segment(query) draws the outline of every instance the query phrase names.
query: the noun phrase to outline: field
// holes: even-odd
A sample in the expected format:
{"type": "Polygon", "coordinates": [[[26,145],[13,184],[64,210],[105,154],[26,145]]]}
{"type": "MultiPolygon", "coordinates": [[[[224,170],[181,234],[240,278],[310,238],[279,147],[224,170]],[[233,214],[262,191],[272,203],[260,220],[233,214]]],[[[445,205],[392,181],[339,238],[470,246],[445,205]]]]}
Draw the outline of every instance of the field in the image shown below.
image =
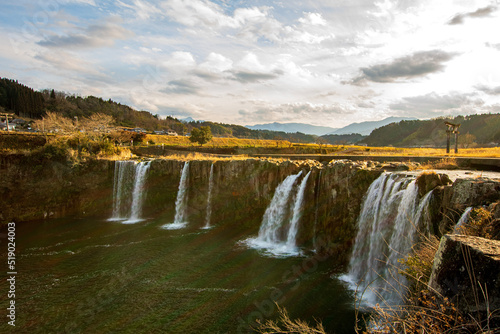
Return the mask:
{"type": "MultiPolygon", "coordinates": [[[[254,139],[222,138],[214,137],[211,141],[203,146],[203,148],[235,148],[246,149],[269,148],[273,153],[294,154],[321,154],[344,155],[388,156],[421,156],[466,157],[500,157],[500,147],[476,148],[459,148],[459,152],[456,155],[453,150],[447,155],[445,148],[409,148],[387,147],[371,147],[351,145],[339,145],[291,143],[291,142],[279,140],[260,140],[254,139]]],[[[190,142],[188,137],[178,136],[147,135],[146,139],[149,143],[154,145],[175,146],[185,146],[193,148],[200,147],[198,144],[190,142]]]]}
{"type": "MultiPolygon", "coordinates": [[[[134,146],[142,147],[173,148],[180,150],[186,149],[192,152],[219,153],[230,152],[230,154],[250,154],[254,153],[287,154],[316,154],[339,155],[386,156],[419,156],[442,157],[483,157],[500,158],[500,147],[476,148],[460,148],[456,155],[453,150],[447,155],[444,148],[410,148],[388,147],[371,147],[351,145],[339,145],[292,143],[288,141],[280,140],[246,139],[213,137],[211,141],[203,146],[190,142],[187,136],[173,136],[148,134],[142,143],[135,143],[134,146]]],[[[43,146],[46,141],[51,142],[64,137],[52,134],[48,136],[36,133],[6,132],[0,132],[0,150],[7,151],[28,150],[43,146]]]]}

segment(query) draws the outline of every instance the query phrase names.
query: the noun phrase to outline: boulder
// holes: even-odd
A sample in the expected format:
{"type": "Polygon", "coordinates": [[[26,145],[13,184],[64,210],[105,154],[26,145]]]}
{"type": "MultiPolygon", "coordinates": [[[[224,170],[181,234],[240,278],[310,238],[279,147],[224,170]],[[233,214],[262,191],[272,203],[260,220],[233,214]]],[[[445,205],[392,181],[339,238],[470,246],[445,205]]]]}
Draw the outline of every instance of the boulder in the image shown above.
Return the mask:
{"type": "Polygon", "coordinates": [[[434,172],[425,172],[419,175],[416,181],[419,191],[420,198],[422,197],[431,190],[432,190],[439,186],[445,186],[452,183],[447,174],[438,174],[434,172]]]}
{"type": "Polygon", "coordinates": [[[489,305],[489,310],[495,310],[500,308],[500,241],[462,235],[445,235],[441,239],[438,251],[436,253],[429,282],[431,289],[455,303],[460,309],[466,312],[486,312],[489,305]]]}
{"type": "Polygon", "coordinates": [[[450,207],[457,208],[463,208],[469,206],[476,206],[494,202],[500,198],[500,182],[484,178],[467,178],[463,179],[457,179],[453,184],[453,190],[450,201],[450,207]]]}

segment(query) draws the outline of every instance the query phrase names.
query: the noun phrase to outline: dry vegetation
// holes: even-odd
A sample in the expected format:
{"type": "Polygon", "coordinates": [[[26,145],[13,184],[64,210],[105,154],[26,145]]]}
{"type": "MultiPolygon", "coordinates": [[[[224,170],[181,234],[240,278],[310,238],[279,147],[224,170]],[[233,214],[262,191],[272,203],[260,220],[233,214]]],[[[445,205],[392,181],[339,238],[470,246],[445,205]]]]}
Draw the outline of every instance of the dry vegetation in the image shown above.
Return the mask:
{"type": "Polygon", "coordinates": [[[276,304],[280,318],[276,321],[268,320],[261,324],[259,320],[260,325],[256,329],[258,333],[265,334],[273,334],[280,333],[284,334],[288,333],[317,334],[326,334],[322,324],[318,322],[316,326],[312,327],[306,322],[299,319],[295,320],[291,320],[288,315],[286,309],[282,308],[277,304],[276,304]]]}
{"type": "MultiPolygon", "coordinates": [[[[219,148],[237,147],[244,148],[279,148],[288,149],[286,153],[319,153],[337,155],[395,156],[413,156],[460,157],[500,157],[500,147],[486,148],[474,148],[460,149],[458,154],[452,153],[446,154],[445,149],[439,148],[408,148],[386,147],[370,147],[351,145],[340,145],[292,143],[288,141],[280,140],[263,140],[251,139],[229,138],[214,137],[204,147],[219,148]]],[[[190,142],[188,137],[179,136],[152,135],[148,134],[145,142],[153,143],[157,145],[162,144],[166,146],[185,146],[194,147],[199,145],[190,142]]]]}

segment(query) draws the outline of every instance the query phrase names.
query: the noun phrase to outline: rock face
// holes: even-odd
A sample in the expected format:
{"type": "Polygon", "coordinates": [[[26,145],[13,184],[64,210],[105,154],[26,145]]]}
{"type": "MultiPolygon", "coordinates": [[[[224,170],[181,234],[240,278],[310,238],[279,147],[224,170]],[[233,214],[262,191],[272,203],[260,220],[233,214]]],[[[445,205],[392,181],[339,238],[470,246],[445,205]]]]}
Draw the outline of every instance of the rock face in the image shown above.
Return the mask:
{"type": "MultiPolygon", "coordinates": [[[[257,234],[265,211],[271,200],[278,185],[288,176],[292,174],[311,172],[304,192],[303,211],[296,240],[299,246],[336,256],[344,264],[348,262],[352,245],[357,232],[356,223],[364,196],[371,183],[386,169],[406,170],[405,164],[391,165],[366,161],[333,160],[328,163],[322,163],[313,160],[297,161],[252,158],[241,160],[191,160],[189,164],[187,216],[191,227],[201,227],[205,225],[210,172],[213,164],[213,186],[211,198],[212,223],[230,231],[236,224],[250,234],[257,234]]],[[[23,221],[59,217],[94,215],[109,219],[112,209],[114,161],[90,160],[75,166],[48,159],[35,160],[23,155],[0,155],[0,206],[0,221],[23,221]]],[[[452,184],[446,174],[424,173],[417,181],[421,197],[433,189],[429,212],[431,223],[427,231],[440,236],[449,231],[467,206],[488,205],[500,200],[500,182],[479,178],[459,179],[452,184]]],[[[184,161],[157,159],[152,161],[145,182],[145,198],[142,209],[144,217],[159,219],[167,223],[172,222],[175,211],[175,202],[184,161]]]]}
{"type": "Polygon", "coordinates": [[[452,185],[437,187],[438,200],[439,210],[438,215],[433,218],[434,226],[432,232],[438,236],[442,236],[450,231],[459,219],[461,215],[467,207],[487,206],[500,200],[500,182],[486,178],[460,178],[455,180],[452,185]]]}
{"type": "Polygon", "coordinates": [[[80,165],[72,166],[61,162],[44,159],[36,159],[29,156],[13,154],[9,155],[0,155],[0,221],[25,221],[48,218],[94,215],[108,210],[112,202],[112,195],[114,162],[103,160],[90,160],[80,165]]]}
{"type": "Polygon", "coordinates": [[[442,295],[451,299],[458,305],[460,309],[469,312],[486,312],[488,302],[490,311],[500,309],[500,241],[461,235],[446,235],[442,238],[434,260],[429,285],[442,295]],[[487,301],[483,292],[487,292],[487,301]]]}
{"type": "MultiPolygon", "coordinates": [[[[369,168],[366,163],[355,163],[348,161],[334,161],[327,165],[312,161],[293,162],[289,161],[273,161],[257,159],[214,161],[214,186],[212,192],[212,221],[221,228],[229,229],[236,224],[247,229],[249,234],[257,234],[264,213],[272,198],[276,187],[288,176],[302,171],[303,175],[311,171],[305,190],[303,212],[297,236],[297,244],[323,253],[338,254],[344,263],[348,263],[349,251],[356,233],[356,221],[364,195],[369,186],[380,174],[382,170],[369,168]]],[[[182,169],[184,162],[172,160],[154,160],[151,165],[147,182],[147,199],[144,206],[145,215],[169,219],[173,216],[175,199],[182,169]]],[[[188,217],[191,225],[201,227],[205,221],[211,161],[189,161],[188,217]]]]}

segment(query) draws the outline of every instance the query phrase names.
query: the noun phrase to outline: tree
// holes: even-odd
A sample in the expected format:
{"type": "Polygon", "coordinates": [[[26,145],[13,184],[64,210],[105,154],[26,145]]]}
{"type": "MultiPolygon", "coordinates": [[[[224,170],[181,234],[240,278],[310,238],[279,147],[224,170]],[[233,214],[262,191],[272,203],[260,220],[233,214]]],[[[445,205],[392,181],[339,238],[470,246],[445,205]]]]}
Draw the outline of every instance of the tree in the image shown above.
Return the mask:
{"type": "Polygon", "coordinates": [[[461,145],[464,148],[472,148],[476,146],[476,136],[473,135],[468,132],[466,134],[462,136],[461,145]]]}
{"type": "Polygon", "coordinates": [[[76,132],[77,128],[71,119],[65,117],[60,114],[53,112],[47,112],[45,116],[40,120],[34,121],[33,128],[43,132],[54,132],[62,134],[72,134],[76,132]]]}
{"type": "MultiPolygon", "coordinates": [[[[94,113],[90,117],[82,119],[79,124],[82,130],[84,129],[88,134],[90,136],[99,137],[111,132],[112,129],[114,128],[113,125],[114,120],[112,116],[100,113],[94,113]]],[[[75,115],[75,120],[78,121],[78,120],[75,115]]]]}
{"type": "Polygon", "coordinates": [[[192,142],[196,142],[200,144],[200,146],[208,142],[212,139],[212,135],[211,130],[209,126],[203,126],[198,129],[199,128],[193,128],[191,131],[191,135],[188,139],[192,142]]]}

